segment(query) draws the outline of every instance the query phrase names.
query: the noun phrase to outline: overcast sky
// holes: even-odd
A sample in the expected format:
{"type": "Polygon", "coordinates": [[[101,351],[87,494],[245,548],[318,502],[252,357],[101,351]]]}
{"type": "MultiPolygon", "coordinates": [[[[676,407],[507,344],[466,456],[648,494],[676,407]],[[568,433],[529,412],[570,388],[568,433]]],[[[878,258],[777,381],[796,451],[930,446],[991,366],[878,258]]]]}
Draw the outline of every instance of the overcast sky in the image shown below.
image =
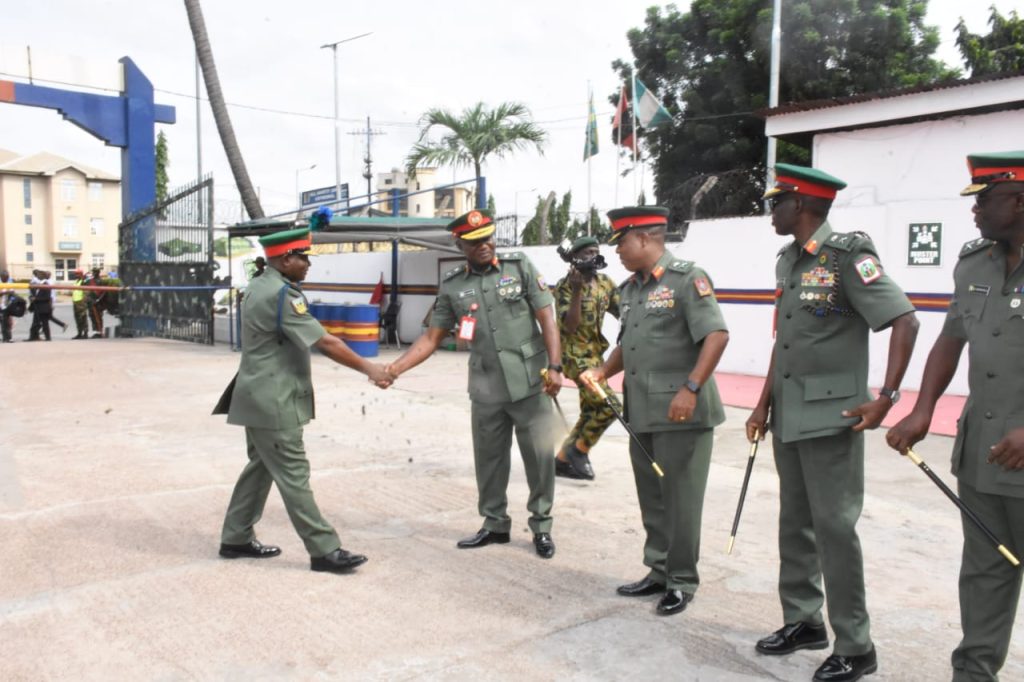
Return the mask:
{"type": "MultiPolygon", "coordinates": [[[[396,1],[385,3],[302,0],[204,0],[203,7],[224,92],[234,125],[250,173],[268,213],[294,208],[297,175],[303,190],[335,183],[332,53],[320,45],[371,31],[372,35],[340,46],[341,180],[349,183],[352,196],[365,193],[362,165],[366,137],[348,134],[365,129],[366,115],[379,135],[373,137],[374,174],[400,165],[417,135],[416,120],[430,106],[460,110],[477,102],[519,101],[526,104],[550,137],[544,156],[529,152],[485,164],[489,192],[496,197],[499,213],[530,214],[538,193],[574,191],[573,210],[586,211],[587,167],[582,161],[588,80],[593,86],[599,122],[600,150],[592,165],[592,201],[603,213],[616,205],[616,157],[610,137],[608,94],[618,88],[610,63],[629,54],[625,31],[641,26],[649,0],[522,0],[498,3],[475,0],[396,1]]],[[[183,3],[177,0],[37,0],[5,14],[0,37],[0,79],[22,74],[26,44],[31,46],[35,77],[103,84],[122,56],[130,56],[154,83],[158,102],[177,107],[177,124],[159,126],[169,138],[172,187],[192,180],[197,175],[193,45],[183,3]],[[69,71],[64,56],[91,66],[69,71]]],[[[24,154],[48,151],[119,174],[120,154],[48,110],[0,104],[0,147],[24,154]]],[[[929,24],[938,25],[943,42],[940,57],[960,67],[952,30],[962,15],[973,32],[985,32],[990,5],[1024,14],[1024,0],[930,0],[929,24]]],[[[214,173],[218,200],[237,201],[237,195],[207,104],[201,115],[203,169],[214,173]]],[[[619,181],[618,204],[631,202],[633,178],[619,181]]],[[[444,170],[441,178],[469,179],[472,169],[444,170]]]]}

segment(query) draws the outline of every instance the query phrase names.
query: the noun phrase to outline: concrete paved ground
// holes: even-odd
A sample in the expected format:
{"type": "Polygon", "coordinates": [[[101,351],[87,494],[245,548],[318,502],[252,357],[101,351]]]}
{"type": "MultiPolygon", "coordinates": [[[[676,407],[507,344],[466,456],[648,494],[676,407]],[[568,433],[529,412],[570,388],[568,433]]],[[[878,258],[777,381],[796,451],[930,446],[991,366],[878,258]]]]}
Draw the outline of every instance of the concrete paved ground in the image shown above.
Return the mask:
{"type": "MultiPolygon", "coordinates": [[[[800,652],[785,658],[760,657],[752,642],[782,624],[776,597],[777,482],[768,444],[760,450],[734,555],[724,553],[748,451],[741,431],[747,411],[732,409],[717,435],[703,524],[702,587],[686,613],[665,619],[653,615],[654,598],[628,599],[615,596],[616,585],[642,577],[640,523],[622,428],[615,425],[592,455],[599,478],[592,483],[558,481],[555,510],[556,558],[547,562],[535,557],[526,525],[526,489],[521,462],[514,462],[510,488],[513,543],[460,552],[454,541],[478,529],[465,384],[466,354],[441,352],[384,393],[318,355],[313,358],[319,418],[305,431],[316,497],[348,548],[368,554],[371,561],[350,577],[314,573],[274,491],[258,531],[261,540],[282,545],[283,556],[263,562],[217,558],[221,516],[244,460],[243,431],[208,413],[237,366],[238,356],[224,348],[142,339],[52,343],[17,343],[0,346],[3,379],[0,403],[0,679],[7,680],[247,680],[306,679],[583,680],[808,680],[827,652],[800,652]]],[[[949,680],[947,657],[959,638],[956,580],[961,542],[958,514],[920,471],[882,446],[881,432],[869,435],[867,500],[860,526],[880,670],[872,680],[949,680]]],[[[935,437],[918,449],[940,473],[947,469],[950,439],[935,437]]],[[[1003,679],[1024,679],[1024,636],[1017,634],[1003,679]]],[[[575,390],[564,390],[561,400],[574,417],[575,390]]]]}

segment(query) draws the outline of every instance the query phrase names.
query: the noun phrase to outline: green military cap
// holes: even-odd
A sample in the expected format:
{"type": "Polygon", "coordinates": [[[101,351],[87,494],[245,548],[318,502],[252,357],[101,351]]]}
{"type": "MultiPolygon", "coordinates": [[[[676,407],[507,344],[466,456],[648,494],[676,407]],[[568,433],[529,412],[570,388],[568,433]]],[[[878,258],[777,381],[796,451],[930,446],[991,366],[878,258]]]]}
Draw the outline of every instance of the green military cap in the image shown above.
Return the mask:
{"type": "Polygon", "coordinates": [[[817,169],[785,163],[778,163],[775,167],[776,178],[775,186],[766,191],[762,198],[766,199],[787,192],[796,193],[833,200],[838,192],[846,187],[847,183],[829,174],[817,169]]]}
{"type": "Polygon", "coordinates": [[[589,246],[599,246],[599,242],[597,238],[589,236],[585,236],[577,239],[573,242],[569,253],[575,253],[589,246]]]}
{"type": "Polygon", "coordinates": [[[470,241],[483,239],[493,234],[495,230],[493,219],[489,212],[482,210],[472,210],[449,223],[446,227],[454,236],[460,239],[470,241]]]}
{"type": "Polygon", "coordinates": [[[989,189],[999,182],[1024,182],[1024,151],[1005,152],[968,155],[967,160],[969,170],[971,177],[971,184],[959,193],[964,196],[979,194],[989,189]]]}
{"type": "Polygon", "coordinates": [[[260,237],[258,241],[264,249],[267,258],[285,255],[289,253],[307,254],[312,245],[311,232],[307,226],[278,232],[260,237]]]}
{"type": "Polygon", "coordinates": [[[608,240],[609,244],[613,244],[623,235],[631,229],[660,226],[666,226],[668,221],[669,209],[657,206],[643,206],[639,207],[625,207],[608,211],[607,216],[611,222],[612,232],[608,240]]]}

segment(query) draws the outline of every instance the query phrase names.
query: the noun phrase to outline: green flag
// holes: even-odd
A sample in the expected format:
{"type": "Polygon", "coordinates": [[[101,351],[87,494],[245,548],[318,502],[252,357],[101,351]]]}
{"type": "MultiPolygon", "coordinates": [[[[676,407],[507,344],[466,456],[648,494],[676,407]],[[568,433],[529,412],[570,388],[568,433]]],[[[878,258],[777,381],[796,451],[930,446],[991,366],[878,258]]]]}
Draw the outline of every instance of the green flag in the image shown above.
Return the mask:
{"type": "Polygon", "coordinates": [[[589,113],[586,131],[586,139],[583,159],[586,161],[592,156],[597,154],[599,150],[598,145],[597,120],[593,102],[593,96],[591,93],[589,104],[589,113]]]}

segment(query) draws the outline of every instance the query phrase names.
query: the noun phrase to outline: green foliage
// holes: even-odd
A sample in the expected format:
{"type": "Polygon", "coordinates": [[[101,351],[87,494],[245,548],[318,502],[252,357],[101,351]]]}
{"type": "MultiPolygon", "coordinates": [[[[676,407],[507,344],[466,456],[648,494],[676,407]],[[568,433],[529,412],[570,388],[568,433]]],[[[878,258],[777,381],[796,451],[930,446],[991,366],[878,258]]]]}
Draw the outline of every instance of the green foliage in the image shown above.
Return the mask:
{"type": "Polygon", "coordinates": [[[1007,17],[1000,14],[996,7],[992,6],[989,20],[990,32],[985,36],[969,33],[962,18],[956,27],[957,36],[956,43],[972,78],[994,74],[1024,71],[1024,22],[1013,9],[1007,17]]]}
{"type": "Polygon", "coordinates": [[[533,146],[542,154],[547,135],[541,128],[532,122],[529,110],[521,103],[502,103],[491,110],[482,101],[456,115],[445,109],[429,109],[420,119],[420,138],[406,157],[406,173],[413,178],[417,167],[443,165],[472,167],[476,177],[480,177],[483,162],[489,157],[504,158],[512,153],[533,146]],[[431,131],[439,127],[448,130],[439,141],[429,140],[431,131]]]}
{"type": "Polygon", "coordinates": [[[496,203],[495,198],[493,194],[489,194],[487,202],[487,209],[493,217],[496,215],[496,203]]]}
{"type": "Polygon", "coordinates": [[[155,148],[155,163],[156,199],[158,202],[167,199],[169,179],[168,172],[169,164],[168,145],[166,136],[164,132],[160,131],[157,137],[155,148]]]}
{"type": "MultiPolygon", "coordinates": [[[[231,243],[232,256],[238,256],[252,251],[253,247],[249,240],[244,237],[233,237],[231,243]]],[[[228,257],[227,237],[220,237],[215,239],[213,244],[215,257],[228,257]]]]}
{"type": "MultiPolygon", "coordinates": [[[[693,0],[688,12],[673,6],[648,8],[644,27],[629,30],[628,37],[640,78],[675,117],[674,124],[640,132],[654,165],[657,203],[668,206],[676,217],[755,214],[761,210],[766,144],[763,120],[754,113],[768,106],[770,71],[772,0],[693,0]],[[689,202],[708,175],[729,173],[734,181],[719,183],[694,212],[689,202]]],[[[924,24],[928,0],[788,0],[783,3],[780,102],[824,99],[930,83],[959,75],[932,57],[939,43],[936,29],[924,24]]],[[[808,163],[808,153],[790,145],[780,144],[778,160],[808,163]]],[[[632,66],[618,60],[612,65],[628,83],[632,66]]]]}
{"type": "MultiPolygon", "coordinates": [[[[572,194],[569,190],[563,196],[561,202],[555,202],[551,208],[547,226],[548,244],[557,245],[564,239],[573,240],[587,234],[586,214],[573,214],[571,210],[572,194]]],[[[521,244],[526,245],[540,245],[540,236],[541,214],[546,203],[545,199],[539,196],[533,217],[527,222],[522,235],[521,244]]],[[[591,234],[604,241],[610,233],[610,226],[602,221],[599,212],[591,206],[591,234]]]]}

